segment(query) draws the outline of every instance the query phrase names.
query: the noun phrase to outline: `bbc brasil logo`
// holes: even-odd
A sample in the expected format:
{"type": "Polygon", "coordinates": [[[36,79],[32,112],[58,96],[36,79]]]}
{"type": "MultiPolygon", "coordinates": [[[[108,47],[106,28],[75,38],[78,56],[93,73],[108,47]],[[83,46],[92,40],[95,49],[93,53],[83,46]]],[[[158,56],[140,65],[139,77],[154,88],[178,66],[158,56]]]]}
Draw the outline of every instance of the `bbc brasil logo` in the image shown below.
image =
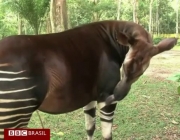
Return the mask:
{"type": "Polygon", "coordinates": [[[27,130],[9,130],[8,132],[8,136],[27,136],[27,130]]]}

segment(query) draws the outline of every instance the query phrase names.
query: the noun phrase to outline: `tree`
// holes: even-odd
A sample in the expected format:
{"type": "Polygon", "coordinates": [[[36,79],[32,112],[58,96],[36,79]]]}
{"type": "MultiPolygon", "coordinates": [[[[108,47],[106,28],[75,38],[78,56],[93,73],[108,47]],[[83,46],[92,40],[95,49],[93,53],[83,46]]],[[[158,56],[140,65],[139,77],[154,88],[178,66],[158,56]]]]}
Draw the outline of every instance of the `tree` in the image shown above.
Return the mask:
{"type": "Polygon", "coordinates": [[[178,30],[179,26],[178,27],[179,22],[178,21],[179,17],[178,19],[179,11],[179,0],[176,0],[176,5],[177,3],[176,8],[176,36],[178,39],[178,32],[179,34],[178,30]]]}
{"type": "Polygon", "coordinates": [[[55,33],[56,32],[55,25],[55,0],[51,0],[50,3],[50,20],[52,31],[52,33],[55,33]]]}
{"type": "Polygon", "coordinates": [[[159,34],[159,0],[156,0],[156,34],[159,34]]]}
{"type": "Polygon", "coordinates": [[[127,1],[119,0],[28,0],[0,0],[0,26],[1,24],[0,32],[0,36],[4,37],[5,36],[15,34],[31,34],[48,33],[62,31],[85,23],[89,23],[95,21],[111,19],[125,20],[129,21],[133,21],[141,25],[152,34],[172,34],[176,33],[178,36],[180,23],[178,22],[179,16],[179,0],[125,0],[127,1]]]}
{"type": "Polygon", "coordinates": [[[149,9],[149,33],[152,34],[152,8],[153,0],[150,0],[149,9]]]}
{"type": "Polygon", "coordinates": [[[0,28],[1,26],[0,31],[0,38],[3,38],[7,36],[17,34],[18,32],[17,19],[17,15],[12,12],[9,8],[8,9],[2,1],[0,4],[0,28]]]}
{"type": "Polygon", "coordinates": [[[50,16],[52,31],[55,32],[66,30],[68,29],[68,22],[67,5],[66,0],[51,0],[50,5],[50,16]]]}
{"type": "Polygon", "coordinates": [[[65,30],[69,29],[68,28],[68,19],[67,8],[68,10],[66,0],[61,0],[61,10],[62,8],[61,13],[62,17],[61,20],[62,18],[62,23],[65,30]]]}
{"type": "Polygon", "coordinates": [[[21,35],[22,33],[22,20],[19,14],[18,15],[18,34],[21,35]]]}
{"type": "Polygon", "coordinates": [[[132,2],[133,6],[133,20],[135,23],[139,23],[137,15],[138,9],[138,0],[133,0],[133,4],[132,2]]]}
{"type": "Polygon", "coordinates": [[[121,19],[120,18],[121,5],[122,0],[117,0],[117,20],[121,19]]]}
{"type": "Polygon", "coordinates": [[[41,22],[45,21],[44,20],[43,18],[44,18],[46,12],[47,12],[49,4],[49,0],[9,0],[7,3],[7,5],[10,5],[11,10],[15,12],[21,16],[22,18],[26,19],[31,26],[34,30],[34,33],[37,34],[39,33],[39,29],[40,29],[41,22]]]}

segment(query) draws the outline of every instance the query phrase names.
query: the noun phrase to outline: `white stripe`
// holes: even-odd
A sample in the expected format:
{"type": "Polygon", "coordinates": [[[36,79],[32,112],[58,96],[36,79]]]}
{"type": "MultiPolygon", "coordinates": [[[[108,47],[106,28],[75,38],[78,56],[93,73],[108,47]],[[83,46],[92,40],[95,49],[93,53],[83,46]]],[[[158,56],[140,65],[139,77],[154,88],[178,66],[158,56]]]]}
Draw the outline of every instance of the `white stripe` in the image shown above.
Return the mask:
{"type": "Polygon", "coordinates": [[[21,126],[20,128],[28,129],[27,125],[23,125],[25,126],[21,126]]]}
{"type": "Polygon", "coordinates": [[[24,114],[17,114],[9,116],[0,116],[0,120],[4,120],[9,119],[15,117],[21,116],[21,117],[23,116],[27,116],[33,114],[31,113],[28,113],[24,114]]]}
{"type": "Polygon", "coordinates": [[[30,77],[20,77],[18,78],[0,78],[0,81],[13,81],[17,80],[30,79],[30,77]]]}
{"type": "Polygon", "coordinates": [[[36,105],[32,105],[34,106],[28,106],[16,108],[0,108],[0,112],[9,112],[18,110],[23,109],[36,107],[36,105]]]}
{"type": "Polygon", "coordinates": [[[0,64],[0,67],[9,66],[13,64],[8,63],[3,63],[5,64],[0,64]]]}
{"type": "Polygon", "coordinates": [[[83,110],[89,110],[95,107],[96,107],[96,101],[93,101],[91,102],[85,106],[84,105],[83,110]]]}
{"type": "Polygon", "coordinates": [[[114,111],[110,112],[105,112],[101,110],[99,111],[106,115],[108,115],[114,113],[114,111]]]}
{"type": "MultiPolygon", "coordinates": [[[[5,137],[4,136],[3,134],[1,135],[0,136],[1,139],[5,137]]],[[[0,132],[4,132],[4,129],[0,129],[0,132]]]]}
{"type": "MultiPolygon", "coordinates": [[[[30,119],[30,117],[25,117],[27,118],[21,118],[17,120],[9,122],[4,122],[0,123],[0,125],[7,124],[11,124],[19,121],[20,120],[25,120],[30,119]]],[[[26,122],[27,122],[28,121],[26,121],[26,122]]]]}
{"type": "Polygon", "coordinates": [[[100,117],[106,120],[112,120],[114,117],[114,115],[110,116],[106,116],[102,114],[100,114],[100,117]]]}
{"type": "Polygon", "coordinates": [[[105,122],[101,121],[102,135],[104,139],[109,139],[111,137],[112,127],[112,123],[108,122],[105,122]]]}
{"type": "Polygon", "coordinates": [[[34,98],[29,98],[31,99],[0,99],[0,103],[6,103],[19,102],[27,101],[34,100],[36,101],[38,99],[34,98]]]}
{"type": "Polygon", "coordinates": [[[19,74],[25,72],[27,70],[23,70],[23,71],[16,72],[8,71],[0,71],[0,73],[7,74],[19,74]]]}
{"type": "Polygon", "coordinates": [[[37,86],[35,86],[28,88],[19,90],[15,90],[7,91],[0,91],[0,94],[15,93],[16,92],[26,91],[34,88],[35,87],[37,86]]]}
{"type": "Polygon", "coordinates": [[[93,126],[95,123],[95,118],[94,118],[87,114],[85,114],[85,124],[86,130],[90,130],[93,126]]]}
{"type": "MultiPolygon", "coordinates": [[[[17,124],[16,126],[10,128],[17,128],[18,125],[19,126],[21,124],[28,124],[29,121],[25,122],[22,122],[17,124]]],[[[18,127],[18,128],[19,128],[20,127],[18,127]]]]}
{"type": "MultiPolygon", "coordinates": [[[[100,109],[101,109],[106,106],[105,102],[102,102],[98,103],[99,110],[100,109]]],[[[118,101],[114,101],[110,104],[116,104],[117,102],[118,101]]]]}

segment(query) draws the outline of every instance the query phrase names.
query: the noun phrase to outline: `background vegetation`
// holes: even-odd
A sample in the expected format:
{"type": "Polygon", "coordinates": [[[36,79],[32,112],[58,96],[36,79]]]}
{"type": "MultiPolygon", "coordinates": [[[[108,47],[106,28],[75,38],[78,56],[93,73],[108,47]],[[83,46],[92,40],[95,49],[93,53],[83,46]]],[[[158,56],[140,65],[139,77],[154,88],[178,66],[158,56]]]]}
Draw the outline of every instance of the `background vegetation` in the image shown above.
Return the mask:
{"type": "Polygon", "coordinates": [[[0,37],[2,38],[6,36],[17,34],[41,34],[62,31],[82,24],[100,20],[113,19],[133,21],[141,25],[151,33],[154,35],[162,37],[178,35],[179,31],[179,4],[179,0],[28,0],[0,0],[0,26],[1,24],[0,33],[0,37]]]}
{"type": "MultiPolygon", "coordinates": [[[[23,34],[42,34],[60,32],[82,24],[97,21],[111,19],[124,20],[133,21],[143,26],[148,31],[151,33],[154,39],[154,43],[158,43],[162,38],[169,37],[179,37],[180,26],[179,19],[179,0],[0,0],[0,39],[10,35],[23,34]]],[[[127,97],[123,101],[119,103],[116,112],[113,130],[114,140],[180,140],[180,116],[179,112],[180,100],[176,90],[179,85],[178,83],[151,77],[143,76],[134,84],[132,89],[127,97]]],[[[59,115],[51,115],[40,112],[44,124],[46,128],[50,128],[52,133],[51,140],[81,140],[86,138],[86,135],[84,127],[84,116],[81,108],[78,110],[70,113],[59,115]]],[[[37,128],[41,128],[40,122],[35,111],[28,127],[37,128]]],[[[101,139],[100,122],[97,117],[97,131],[95,133],[95,139],[101,139]]]]}

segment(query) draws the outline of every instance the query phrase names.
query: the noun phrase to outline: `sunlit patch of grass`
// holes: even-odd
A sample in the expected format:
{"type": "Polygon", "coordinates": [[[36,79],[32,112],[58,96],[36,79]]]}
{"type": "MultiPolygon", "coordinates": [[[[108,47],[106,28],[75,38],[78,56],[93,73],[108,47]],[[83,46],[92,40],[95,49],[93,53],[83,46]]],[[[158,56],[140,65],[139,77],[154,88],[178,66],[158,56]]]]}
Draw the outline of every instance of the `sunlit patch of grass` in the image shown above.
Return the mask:
{"type": "Polygon", "coordinates": [[[176,45],[177,46],[173,47],[172,51],[173,50],[180,50],[180,46],[176,45]]]}
{"type": "MultiPolygon", "coordinates": [[[[180,140],[180,105],[179,96],[177,93],[177,87],[178,83],[173,82],[165,80],[155,79],[150,77],[142,76],[132,87],[131,91],[128,95],[123,101],[119,102],[116,110],[115,115],[113,129],[113,140],[151,140],[155,138],[165,139],[169,139],[170,135],[169,132],[174,132],[180,140]]],[[[57,115],[51,115],[44,113],[40,112],[43,122],[46,128],[50,128],[53,133],[51,139],[52,140],[86,140],[86,134],[84,124],[84,115],[82,109],[80,109],[73,112],[65,114],[57,115]],[[61,135],[55,134],[62,131],[61,135]]],[[[28,127],[35,128],[41,128],[40,122],[35,111],[28,127]]],[[[101,140],[100,122],[97,116],[97,124],[95,134],[95,140],[101,140]]]]}

